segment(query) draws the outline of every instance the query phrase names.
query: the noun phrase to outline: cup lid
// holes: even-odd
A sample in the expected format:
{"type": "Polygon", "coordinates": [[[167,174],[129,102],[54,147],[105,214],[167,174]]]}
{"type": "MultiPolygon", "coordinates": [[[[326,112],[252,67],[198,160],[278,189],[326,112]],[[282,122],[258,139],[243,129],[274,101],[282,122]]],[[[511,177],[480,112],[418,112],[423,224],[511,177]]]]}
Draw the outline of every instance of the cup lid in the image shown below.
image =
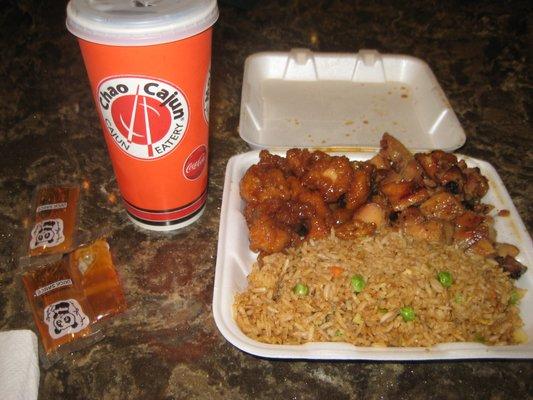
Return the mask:
{"type": "Polygon", "coordinates": [[[186,38],[197,34],[207,29],[214,24],[218,17],[218,9],[216,0],[71,0],[67,7],[67,15],[66,26],[71,33],[82,39],[101,44],[123,46],[142,46],[166,43],[186,38]]]}

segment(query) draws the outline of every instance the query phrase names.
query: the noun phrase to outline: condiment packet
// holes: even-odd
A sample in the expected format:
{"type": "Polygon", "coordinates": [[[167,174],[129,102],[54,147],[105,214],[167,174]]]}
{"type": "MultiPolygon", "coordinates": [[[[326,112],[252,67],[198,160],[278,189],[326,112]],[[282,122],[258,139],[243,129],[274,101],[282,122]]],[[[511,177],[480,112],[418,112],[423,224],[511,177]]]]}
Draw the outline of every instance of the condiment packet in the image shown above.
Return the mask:
{"type": "Polygon", "coordinates": [[[49,357],[76,340],[90,337],[99,331],[92,326],[95,319],[93,310],[84,293],[80,271],[71,262],[70,256],[66,255],[59,260],[45,265],[31,268],[23,274],[23,281],[28,299],[31,307],[36,325],[40,334],[45,356],[49,357]]]}
{"type": "Polygon", "coordinates": [[[27,297],[31,307],[36,325],[40,334],[45,363],[54,363],[64,354],[87,346],[103,338],[105,329],[101,322],[126,310],[126,301],[118,275],[113,264],[108,244],[104,239],[100,239],[81,247],[57,260],[42,265],[27,267],[22,277],[27,297]]]}
{"type": "Polygon", "coordinates": [[[120,280],[112,259],[109,246],[106,240],[102,239],[98,239],[88,245],[79,247],[71,255],[71,263],[77,268],[81,275],[81,282],[85,295],[93,310],[95,321],[99,321],[125,311],[127,307],[124,294],[120,280]]]}
{"type": "Polygon", "coordinates": [[[76,244],[77,211],[80,193],[79,186],[42,186],[37,188],[32,205],[32,213],[29,227],[22,252],[21,265],[30,265],[41,262],[38,257],[47,258],[52,255],[60,255],[72,250],[76,244]]]}

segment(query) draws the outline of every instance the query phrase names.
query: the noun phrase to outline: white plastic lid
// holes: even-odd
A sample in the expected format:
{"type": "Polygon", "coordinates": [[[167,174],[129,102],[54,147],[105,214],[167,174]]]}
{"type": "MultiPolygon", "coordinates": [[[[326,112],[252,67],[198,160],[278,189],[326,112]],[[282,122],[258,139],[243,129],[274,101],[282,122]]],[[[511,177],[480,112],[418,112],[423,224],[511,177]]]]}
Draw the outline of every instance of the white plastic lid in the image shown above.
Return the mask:
{"type": "Polygon", "coordinates": [[[214,24],[218,17],[218,9],[216,0],[71,0],[67,7],[67,16],[66,25],[68,30],[77,37],[96,43],[121,46],[144,46],[170,42],[186,38],[202,32],[214,24]]]}
{"type": "Polygon", "coordinates": [[[459,121],[429,66],[422,60],[408,56],[392,54],[381,54],[374,50],[361,50],[357,53],[321,53],[303,49],[294,49],[289,52],[264,52],[251,55],[246,61],[244,71],[239,129],[240,136],[253,148],[285,149],[292,147],[324,148],[334,151],[359,151],[376,149],[384,132],[390,133],[411,149],[417,151],[433,149],[454,150],[465,144],[466,137],[459,121]]]}

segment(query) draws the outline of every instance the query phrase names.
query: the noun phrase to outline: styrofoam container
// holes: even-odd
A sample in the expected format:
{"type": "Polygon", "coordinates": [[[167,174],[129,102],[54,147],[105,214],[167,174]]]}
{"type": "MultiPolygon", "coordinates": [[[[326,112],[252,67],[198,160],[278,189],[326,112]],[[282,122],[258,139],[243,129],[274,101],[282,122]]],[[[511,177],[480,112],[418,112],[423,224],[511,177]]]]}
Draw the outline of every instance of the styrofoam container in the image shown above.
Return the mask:
{"type": "MultiPolygon", "coordinates": [[[[459,148],[465,141],[465,135],[443,92],[430,69],[423,61],[408,56],[382,55],[374,51],[361,51],[357,54],[327,54],[298,49],[287,53],[258,53],[246,59],[241,103],[240,134],[253,149],[270,148],[274,154],[284,155],[283,148],[306,147],[337,151],[353,160],[368,160],[377,152],[382,134],[388,131],[414,151],[438,148],[450,151],[459,148]]],[[[517,282],[517,286],[528,290],[520,306],[525,331],[530,340],[526,344],[507,346],[488,346],[478,343],[446,343],[427,348],[386,348],[358,347],[347,343],[315,342],[298,345],[273,345],[258,342],[244,335],[235,322],[232,307],[235,294],[246,290],[248,276],[258,256],[249,249],[248,229],[243,214],[244,204],[239,193],[239,183],[248,168],[259,161],[258,150],[231,157],[227,165],[222,202],[213,301],[213,315],[218,328],[226,339],[241,350],[259,356],[272,358],[315,359],[419,360],[481,358],[533,358],[533,244],[496,170],[487,162],[462,156],[469,166],[479,168],[489,181],[490,189],[483,201],[495,206],[495,212],[504,209],[511,211],[509,217],[494,217],[498,241],[514,244],[521,250],[518,260],[530,268],[517,282]]]]}
{"type": "Polygon", "coordinates": [[[255,53],[246,60],[244,72],[239,130],[240,135],[253,148],[327,147],[332,148],[356,147],[360,149],[378,148],[383,131],[390,133],[411,149],[439,149],[450,151],[458,148],[465,143],[465,134],[444,93],[428,65],[422,60],[410,56],[381,54],[373,50],[362,50],[355,54],[335,53],[314,53],[305,49],[295,49],[290,52],[255,53]]]}
{"type": "MultiPolygon", "coordinates": [[[[528,290],[521,302],[520,308],[525,331],[529,339],[527,344],[504,346],[488,346],[477,343],[453,343],[441,344],[428,348],[383,348],[359,347],[344,343],[309,343],[301,345],[273,345],[258,342],[244,335],[235,322],[232,309],[235,294],[244,291],[247,286],[247,278],[258,255],[249,250],[248,230],[243,214],[244,204],[239,193],[239,183],[246,170],[260,159],[257,150],[232,157],[227,166],[222,203],[213,302],[213,315],[219,330],[228,341],[243,351],[259,356],[275,358],[329,359],[411,360],[483,358],[533,358],[533,252],[532,241],[505,188],[495,169],[488,163],[477,159],[461,156],[470,167],[479,167],[482,174],[488,178],[490,189],[483,201],[495,206],[495,212],[504,209],[511,211],[509,217],[495,217],[495,226],[498,233],[497,241],[515,244],[521,251],[517,259],[531,268],[516,282],[517,286],[528,290]]],[[[366,160],[372,157],[373,153],[343,153],[353,160],[366,160]]],[[[283,151],[274,153],[284,155],[283,151]]]]}

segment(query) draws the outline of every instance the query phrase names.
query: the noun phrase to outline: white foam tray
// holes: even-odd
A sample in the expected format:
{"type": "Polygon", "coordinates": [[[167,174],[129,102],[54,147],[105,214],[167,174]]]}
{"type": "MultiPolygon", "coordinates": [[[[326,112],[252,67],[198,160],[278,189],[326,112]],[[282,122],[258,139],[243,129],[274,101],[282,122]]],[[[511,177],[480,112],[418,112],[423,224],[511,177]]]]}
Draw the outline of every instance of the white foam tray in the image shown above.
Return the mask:
{"type": "Polygon", "coordinates": [[[318,147],[343,148],[356,146],[360,149],[379,148],[379,141],[384,131],[390,133],[411,149],[441,149],[451,152],[465,143],[465,134],[442,89],[428,65],[422,60],[407,55],[381,54],[374,50],[361,50],[357,53],[315,53],[305,49],[294,49],[289,52],[266,52],[253,54],[247,58],[244,68],[239,129],[240,136],[254,149],[263,148],[318,147]]]}
{"type": "MultiPolygon", "coordinates": [[[[259,161],[258,151],[253,151],[230,158],[227,166],[222,204],[213,300],[213,312],[215,321],[222,335],[231,343],[241,350],[254,355],[271,358],[308,359],[381,360],[414,360],[500,358],[533,358],[533,248],[531,239],[498,174],[488,162],[461,156],[469,166],[477,166],[489,180],[490,189],[483,201],[495,206],[495,211],[505,209],[510,210],[510,217],[496,217],[495,225],[498,233],[498,241],[511,243],[519,247],[521,251],[518,260],[530,268],[517,282],[517,286],[529,290],[521,302],[521,314],[529,340],[526,344],[507,346],[487,346],[477,343],[452,343],[442,344],[429,348],[384,348],[358,347],[345,343],[309,343],[301,345],[274,345],[257,342],[243,334],[233,318],[232,307],[235,294],[244,290],[247,286],[247,277],[257,256],[249,250],[248,230],[242,212],[244,205],[239,194],[239,183],[246,170],[253,164],[259,161]]],[[[353,160],[366,160],[372,157],[373,153],[343,153],[353,160]]]]}

